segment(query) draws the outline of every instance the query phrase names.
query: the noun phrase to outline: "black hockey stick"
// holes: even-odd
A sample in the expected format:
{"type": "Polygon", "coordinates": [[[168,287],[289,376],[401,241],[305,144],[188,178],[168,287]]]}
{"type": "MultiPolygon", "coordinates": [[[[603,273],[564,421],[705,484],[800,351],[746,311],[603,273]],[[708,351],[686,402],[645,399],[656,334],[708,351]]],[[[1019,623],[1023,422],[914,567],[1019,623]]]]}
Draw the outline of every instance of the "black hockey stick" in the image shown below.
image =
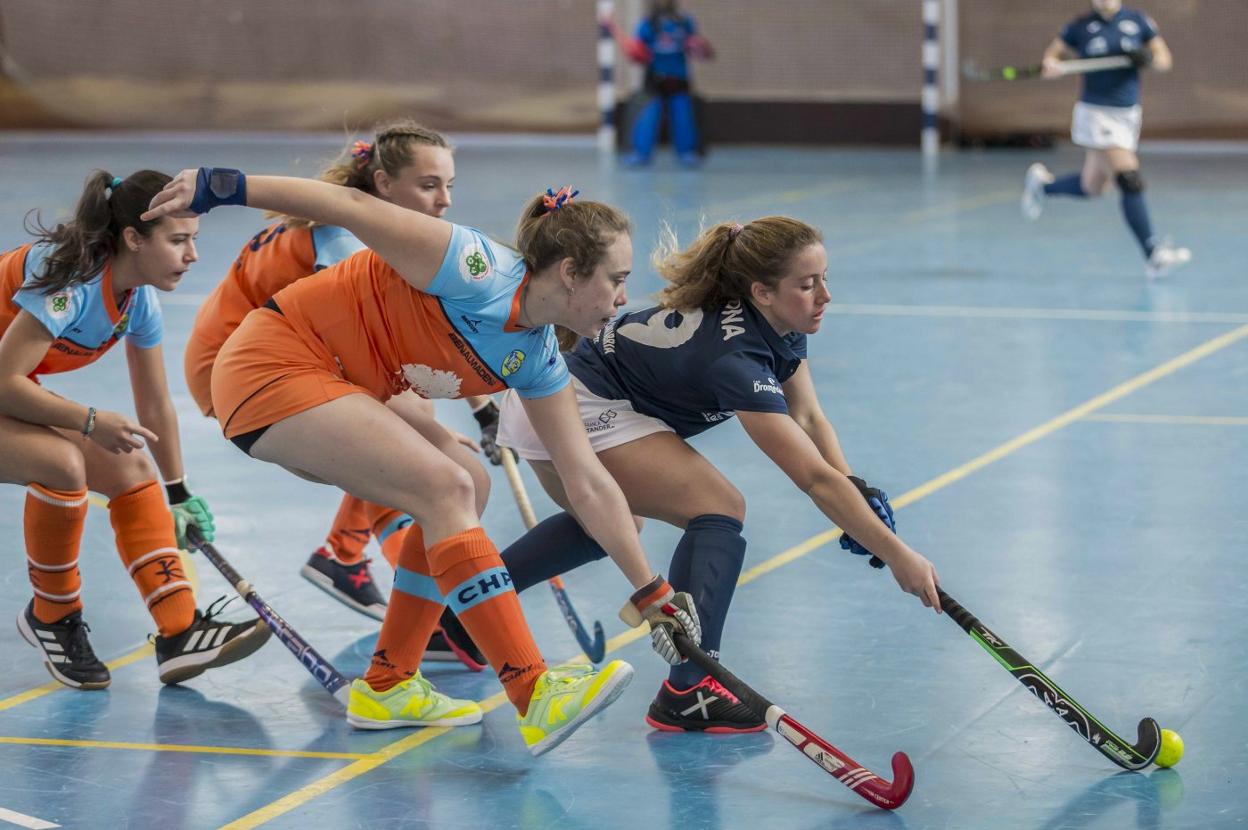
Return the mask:
{"type": "Polygon", "coordinates": [[[876,806],[890,810],[900,807],[910,795],[914,781],[914,773],[910,760],[903,751],[892,756],[893,783],[882,779],[804,726],[778,706],[763,697],[681,633],[676,633],[674,640],[681,653],[710,675],[756,714],[762,716],[768,725],[811,760],[839,781],[876,806]]]}
{"type": "MultiPolygon", "coordinates": [[[[976,81],[1023,80],[1040,78],[1042,74],[1042,65],[1038,64],[1025,66],[1003,66],[990,69],[982,69],[974,61],[968,60],[963,64],[962,74],[965,79],[976,81]]],[[[1061,61],[1057,64],[1061,77],[1111,70],[1129,68],[1134,64],[1128,55],[1116,55],[1103,57],[1061,61]]]]}
{"type": "Polygon", "coordinates": [[[199,528],[190,524],[186,531],[187,542],[206,557],[237,592],[257,613],[314,678],[345,707],[348,701],[350,682],[310,645],[274,610],[261,598],[255,590],[225,559],[212,544],[204,540],[199,528]]]}
{"type": "Polygon", "coordinates": [[[974,640],[978,643],[1021,683],[1071,727],[1079,735],[1117,765],[1127,770],[1140,770],[1154,761],[1161,745],[1160,727],[1153,718],[1144,718],[1139,722],[1137,743],[1132,745],[1102,724],[1041,671],[1024,658],[949,595],[938,587],[938,594],[942,609],[974,640]]]}
{"type": "MultiPolygon", "coordinates": [[[[593,625],[594,633],[592,639],[571,603],[563,582],[559,575],[548,580],[562,614],[578,643],[591,662],[595,664],[601,663],[605,656],[605,635],[601,622],[595,621],[593,625]]],[[[521,517],[527,529],[531,529],[538,523],[513,454],[509,449],[504,448],[502,452],[502,463],[521,517]]]]}

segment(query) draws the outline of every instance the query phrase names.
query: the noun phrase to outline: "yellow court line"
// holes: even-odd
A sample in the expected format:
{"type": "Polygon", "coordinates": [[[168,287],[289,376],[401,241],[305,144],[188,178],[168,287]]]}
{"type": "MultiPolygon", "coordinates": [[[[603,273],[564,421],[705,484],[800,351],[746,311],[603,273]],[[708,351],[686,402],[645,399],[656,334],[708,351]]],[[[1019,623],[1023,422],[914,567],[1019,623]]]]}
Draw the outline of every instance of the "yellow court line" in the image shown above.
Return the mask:
{"type": "MultiPolygon", "coordinates": [[[[440,736],[457,727],[428,727],[383,747],[375,752],[303,787],[247,815],[220,827],[219,830],[248,830],[259,826],[329,791],[374,769],[403,754],[440,736]]],[[[503,691],[479,702],[482,712],[490,712],[508,701],[503,691]]]]}
{"type": "Polygon", "coordinates": [[[31,746],[47,746],[165,752],[176,752],[200,754],[209,754],[351,760],[367,758],[369,754],[359,753],[329,752],[214,746],[167,744],[149,744],[141,743],[37,738],[15,736],[0,736],[0,744],[31,746]]]}
{"type": "MultiPolygon", "coordinates": [[[[892,502],[898,510],[956,481],[1125,396],[1248,336],[1248,324],[1208,341],[1169,361],[1141,374],[972,460],[905,493],[892,502]]],[[[449,728],[440,727],[421,731],[384,747],[365,760],[358,761],[285,796],[231,823],[221,826],[218,830],[251,830],[379,766],[407,751],[445,733],[449,728]]],[[[835,529],[821,533],[743,573],[738,584],[745,584],[826,544],[841,534],[835,529]]],[[[632,629],[608,640],[606,652],[610,653],[644,635],[643,629],[632,629]]],[[[481,702],[482,709],[489,712],[506,701],[501,692],[481,702]]],[[[586,662],[582,653],[573,661],[586,662]]]]}
{"type": "Polygon", "coordinates": [[[1087,420],[1108,422],[1182,425],[1244,426],[1248,426],[1248,417],[1222,416],[1149,415],[1144,414],[1103,414],[1091,416],[1087,420]]]}
{"type": "Polygon", "coordinates": [[[957,213],[1010,202],[1017,200],[1018,196],[1017,191],[994,191],[989,193],[965,198],[944,204],[936,205],[907,212],[902,214],[902,222],[909,224],[920,222],[935,218],[942,218],[951,213],[957,213]]]}
{"type": "MultiPolygon", "coordinates": [[[[0,700],[0,711],[4,711],[46,695],[52,692],[63,690],[69,688],[56,681],[51,681],[40,686],[0,700]]],[[[150,644],[145,644],[137,649],[105,664],[111,671],[126,666],[144,659],[154,654],[154,647],[150,644]]]]}

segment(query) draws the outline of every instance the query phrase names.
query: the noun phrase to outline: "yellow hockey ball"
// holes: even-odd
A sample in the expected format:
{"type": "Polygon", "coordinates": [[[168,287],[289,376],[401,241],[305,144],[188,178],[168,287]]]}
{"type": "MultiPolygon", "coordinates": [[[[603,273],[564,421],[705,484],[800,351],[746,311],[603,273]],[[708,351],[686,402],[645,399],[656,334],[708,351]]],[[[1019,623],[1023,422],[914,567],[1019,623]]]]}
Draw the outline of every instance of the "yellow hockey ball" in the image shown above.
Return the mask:
{"type": "Polygon", "coordinates": [[[1004,79],[1009,80],[1014,80],[1016,76],[1016,71],[1014,67],[1007,67],[1009,66],[1003,68],[1003,75],[1004,79]]]}
{"type": "Polygon", "coordinates": [[[1155,760],[1156,766],[1164,768],[1174,767],[1182,758],[1184,751],[1184,745],[1181,737],[1174,731],[1167,729],[1161,729],[1161,745],[1155,760]]]}

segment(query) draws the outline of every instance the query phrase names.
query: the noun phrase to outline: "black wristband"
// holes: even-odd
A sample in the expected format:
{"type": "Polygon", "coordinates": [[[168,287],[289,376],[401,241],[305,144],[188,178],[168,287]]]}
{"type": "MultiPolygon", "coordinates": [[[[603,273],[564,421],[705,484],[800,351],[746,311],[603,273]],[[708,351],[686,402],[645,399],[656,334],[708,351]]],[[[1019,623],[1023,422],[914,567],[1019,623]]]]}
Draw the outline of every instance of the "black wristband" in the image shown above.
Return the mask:
{"type": "Polygon", "coordinates": [[[488,403],[472,413],[479,426],[483,428],[497,421],[499,417],[499,408],[491,399],[488,403]]]}
{"type": "Polygon", "coordinates": [[[170,505],[183,503],[191,498],[191,494],[187,488],[184,479],[164,484],[170,505]]]}

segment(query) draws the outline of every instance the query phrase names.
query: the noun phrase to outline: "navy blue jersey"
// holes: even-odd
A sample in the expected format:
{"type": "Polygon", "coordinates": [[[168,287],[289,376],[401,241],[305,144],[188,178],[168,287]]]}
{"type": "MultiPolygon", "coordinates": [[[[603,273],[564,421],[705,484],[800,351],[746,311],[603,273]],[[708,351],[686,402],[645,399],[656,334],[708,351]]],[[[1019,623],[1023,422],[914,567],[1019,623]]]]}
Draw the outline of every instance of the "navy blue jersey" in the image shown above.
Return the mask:
{"type": "Polygon", "coordinates": [[[741,411],[788,413],[787,405],[781,385],[795,373],[806,354],[806,335],[797,332],[781,337],[751,303],[734,302],[716,310],[683,312],[657,307],[626,313],[611,323],[594,339],[582,339],[567,357],[568,369],[591,392],[603,398],[630,401],[635,411],[664,420],[682,439],[695,435],[741,411]]]}
{"type": "MultiPolygon", "coordinates": [[[[1158,32],[1155,22],[1145,13],[1123,7],[1109,22],[1093,12],[1066,24],[1060,35],[1062,41],[1081,58],[1088,58],[1121,55],[1136,49],[1156,37],[1158,32]]],[[[1117,107],[1133,107],[1139,101],[1139,70],[1133,67],[1123,69],[1089,73],[1082,76],[1082,90],[1080,100],[1089,104],[1117,107]]]]}

